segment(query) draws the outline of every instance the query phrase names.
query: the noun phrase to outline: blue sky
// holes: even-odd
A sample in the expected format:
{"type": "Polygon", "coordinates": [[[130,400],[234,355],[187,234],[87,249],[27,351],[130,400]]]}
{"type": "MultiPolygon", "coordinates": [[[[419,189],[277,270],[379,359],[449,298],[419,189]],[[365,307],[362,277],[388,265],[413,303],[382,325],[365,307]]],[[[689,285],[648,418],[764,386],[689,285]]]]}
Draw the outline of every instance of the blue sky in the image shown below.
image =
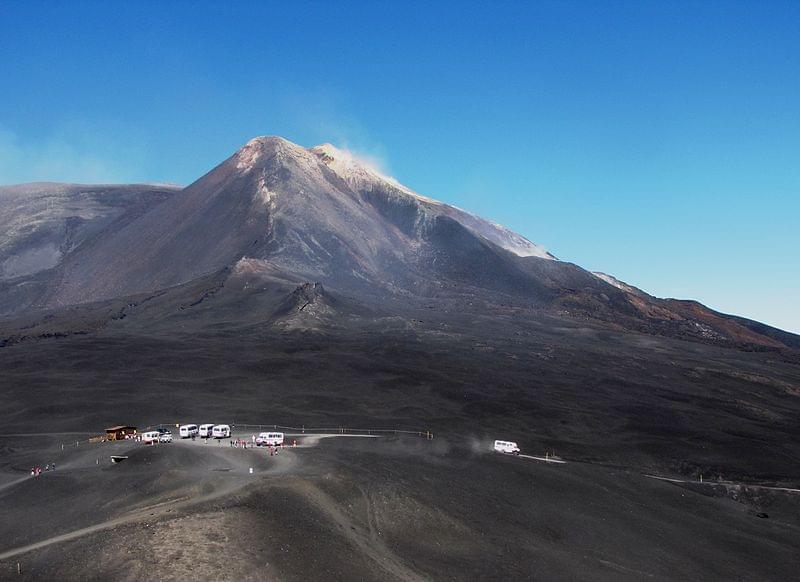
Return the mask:
{"type": "Polygon", "coordinates": [[[508,225],[565,260],[614,275],[659,296],[695,298],[715,308],[800,332],[800,3],[796,2],[336,2],[216,2],[48,2],[0,0],[0,184],[37,180],[191,182],[255,135],[276,134],[306,146],[328,141],[381,161],[386,171],[418,191],[508,225]]]}

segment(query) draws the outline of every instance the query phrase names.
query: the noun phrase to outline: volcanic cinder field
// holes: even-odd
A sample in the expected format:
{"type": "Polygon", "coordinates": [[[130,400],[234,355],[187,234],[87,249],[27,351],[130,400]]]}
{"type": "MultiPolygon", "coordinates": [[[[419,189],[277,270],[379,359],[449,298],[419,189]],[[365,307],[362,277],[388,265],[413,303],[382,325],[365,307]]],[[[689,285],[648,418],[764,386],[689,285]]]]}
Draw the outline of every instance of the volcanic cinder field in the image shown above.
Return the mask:
{"type": "Polygon", "coordinates": [[[800,337],[692,302],[658,298],[607,275],[586,271],[503,227],[420,195],[327,145],[306,149],[279,138],[257,138],[187,188],[139,185],[107,186],[35,184],[0,189],[0,579],[388,580],[643,579],[789,580],[800,566],[800,337]],[[296,444],[271,457],[264,448],[233,448],[228,440],[183,440],[150,446],[135,442],[88,442],[110,425],[170,426],[187,422],[231,423],[236,436],[248,439],[262,427],[281,425],[296,444]],[[517,441],[523,456],[491,452],[493,439],[517,441]],[[30,468],[52,463],[57,468],[32,478],[30,468]],[[129,458],[112,465],[112,454],[129,458]]]}

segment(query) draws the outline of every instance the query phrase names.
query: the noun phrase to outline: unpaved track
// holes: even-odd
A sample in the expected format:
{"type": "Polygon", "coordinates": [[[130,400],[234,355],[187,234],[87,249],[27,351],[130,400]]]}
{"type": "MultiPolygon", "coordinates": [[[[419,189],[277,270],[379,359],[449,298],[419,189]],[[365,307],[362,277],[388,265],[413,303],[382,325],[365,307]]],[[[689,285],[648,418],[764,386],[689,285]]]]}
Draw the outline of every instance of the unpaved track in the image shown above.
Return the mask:
{"type": "Polygon", "coordinates": [[[756,489],[794,493],[800,493],[800,489],[794,488],[761,485],[723,481],[713,481],[685,480],[654,475],[646,474],[645,477],[657,480],[680,484],[716,485],[729,486],[738,486],[756,489]]]}
{"type": "Polygon", "coordinates": [[[69,432],[58,432],[36,433],[14,433],[0,434],[0,438],[12,438],[35,437],[65,436],[72,435],[97,435],[97,432],[75,431],[69,432]]]}
{"type": "Polygon", "coordinates": [[[224,487],[204,496],[156,504],[110,520],[63,534],[38,542],[9,550],[0,554],[0,560],[5,560],[12,557],[52,545],[68,541],[121,525],[158,517],[167,513],[192,505],[212,500],[221,496],[232,492],[246,485],[248,483],[239,483],[234,486],[224,487]]]}
{"type": "Polygon", "coordinates": [[[353,545],[388,574],[398,579],[413,582],[422,582],[428,579],[412,569],[384,543],[375,525],[374,509],[369,497],[365,495],[367,506],[367,530],[353,521],[339,508],[339,504],[325,492],[315,485],[305,480],[297,478],[275,486],[299,493],[314,506],[340,527],[341,531],[353,545]]]}
{"type": "Polygon", "coordinates": [[[321,433],[322,434],[287,434],[284,436],[288,439],[289,437],[296,438],[303,438],[302,442],[295,448],[311,447],[319,444],[320,440],[330,438],[381,438],[377,435],[351,434],[345,434],[331,433],[325,434],[321,433]]]}
{"type": "MultiPolygon", "coordinates": [[[[197,497],[188,498],[184,497],[173,501],[160,502],[106,521],[30,544],[16,548],[0,553],[0,560],[5,560],[12,557],[52,545],[68,541],[121,525],[159,517],[165,514],[193,505],[209,501],[227,495],[244,487],[253,482],[248,475],[239,475],[234,479],[228,480],[211,493],[197,497]]],[[[283,457],[276,468],[258,474],[259,476],[281,474],[291,462],[287,457],[283,457]]]]}
{"type": "Polygon", "coordinates": [[[14,486],[34,477],[30,475],[26,475],[26,476],[15,479],[4,484],[0,485],[0,491],[1,491],[14,486]]]}
{"type": "MultiPolygon", "coordinates": [[[[243,458],[239,456],[240,450],[231,451],[229,447],[205,445],[218,456],[221,452],[227,462],[233,460],[239,472],[236,478],[228,481],[211,493],[197,497],[185,498],[159,503],[145,507],[106,521],[20,547],[10,549],[0,553],[0,561],[52,545],[68,541],[122,525],[154,518],[190,506],[210,501],[241,489],[254,482],[253,477],[257,478],[286,474],[296,461],[295,457],[285,452],[270,459],[276,464],[274,467],[250,477],[248,471],[250,464],[243,458]]],[[[315,435],[311,443],[304,443],[304,446],[315,446],[321,438],[339,437],[344,435],[331,434],[333,435],[315,435]]],[[[171,445],[154,445],[157,446],[185,446],[192,445],[205,446],[200,442],[179,441],[171,445]]],[[[3,485],[0,489],[7,488],[34,477],[24,477],[3,485]]],[[[253,454],[260,452],[253,449],[253,454]]]]}
{"type": "Polygon", "coordinates": [[[562,464],[566,464],[566,461],[551,458],[547,457],[531,456],[532,455],[519,454],[518,457],[523,458],[541,461],[549,463],[562,464]]]}

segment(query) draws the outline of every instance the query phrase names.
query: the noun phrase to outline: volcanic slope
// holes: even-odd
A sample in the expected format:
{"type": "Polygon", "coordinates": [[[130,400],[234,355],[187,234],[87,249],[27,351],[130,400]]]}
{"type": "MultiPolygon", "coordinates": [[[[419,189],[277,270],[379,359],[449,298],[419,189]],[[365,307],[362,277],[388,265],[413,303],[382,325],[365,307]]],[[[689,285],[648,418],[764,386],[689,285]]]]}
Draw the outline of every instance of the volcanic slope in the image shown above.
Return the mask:
{"type": "Polygon", "coordinates": [[[0,187],[0,314],[42,305],[42,298],[48,291],[58,287],[63,271],[62,266],[72,255],[79,254],[148,211],[178,191],[178,187],[166,185],[99,185],[91,186],[71,184],[36,183],[16,186],[0,187]]]}
{"type": "MultiPolygon", "coordinates": [[[[18,249],[4,259],[9,274],[0,287],[0,311],[9,314],[31,308],[51,308],[154,292],[235,266],[240,260],[249,260],[249,268],[280,277],[318,283],[364,298],[391,297],[390,302],[420,302],[446,295],[468,303],[480,297],[580,317],[587,317],[637,331],[728,345],[780,348],[797,346],[796,336],[739,318],[724,316],[700,305],[660,300],[558,259],[542,247],[501,226],[420,195],[364,165],[350,155],[328,144],[307,149],[277,137],[262,137],[249,141],[243,148],[190,186],[163,196],[139,196],[135,211],[88,239],[75,241],[67,254],[40,259],[51,247],[26,246],[23,234],[8,237],[4,246],[18,249]],[[25,264],[37,263],[35,274],[25,264]]],[[[25,220],[25,208],[15,209],[16,220],[25,220]]],[[[27,216],[34,217],[37,208],[31,206],[27,216]]]]}
{"type": "Polygon", "coordinates": [[[790,349],[749,351],[612,329],[601,322],[555,315],[532,308],[474,297],[471,303],[445,294],[420,304],[365,299],[301,280],[265,274],[252,259],[175,288],[118,300],[69,307],[0,321],[0,380],[7,405],[0,414],[0,422],[8,431],[25,432],[42,421],[60,431],[117,424],[122,410],[127,422],[145,425],[194,417],[213,417],[257,424],[267,422],[290,425],[409,427],[457,434],[463,437],[511,434],[528,450],[555,450],[571,458],[637,467],[641,470],[784,483],[799,479],[800,433],[795,419],[800,412],[800,354],[790,349]]]}

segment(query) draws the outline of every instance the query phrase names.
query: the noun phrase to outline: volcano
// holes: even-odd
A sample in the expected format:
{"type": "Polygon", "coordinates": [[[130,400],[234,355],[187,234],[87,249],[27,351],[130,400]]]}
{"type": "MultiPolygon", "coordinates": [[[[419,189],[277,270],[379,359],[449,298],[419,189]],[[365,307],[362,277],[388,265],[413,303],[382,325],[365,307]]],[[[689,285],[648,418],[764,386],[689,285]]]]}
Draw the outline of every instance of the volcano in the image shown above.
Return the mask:
{"type": "Polygon", "coordinates": [[[55,423],[81,417],[109,423],[108,393],[84,386],[83,371],[118,389],[114,398],[146,418],[165,397],[176,412],[199,404],[191,395],[222,385],[232,411],[244,394],[269,393],[272,404],[288,422],[309,414],[345,422],[377,418],[388,424],[445,425],[461,431],[476,424],[509,426],[584,456],[608,456],[613,445],[647,462],[712,463],[737,449],[742,465],[772,475],[781,456],[795,455],[793,413],[799,388],[800,337],[760,323],[714,311],[697,302],[658,298],[604,273],[589,272],[509,229],[417,193],[329,143],[307,149],[277,137],[258,137],[189,186],[34,184],[0,188],[0,362],[19,407],[6,407],[6,425],[21,422],[26,413],[57,410],[55,423]],[[746,453],[754,443],[741,435],[778,443],[767,455],[746,453]],[[692,445],[701,435],[714,443],[701,452],[692,445]],[[161,394],[163,379],[177,388],[161,394]],[[85,362],[79,373],[69,369],[73,362],[85,362]],[[221,380],[215,360],[226,362],[221,380]],[[607,426],[600,440],[592,431],[607,426]],[[143,396],[159,392],[157,403],[143,396]]]}
{"type": "Polygon", "coordinates": [[[368,417],[392,425],[509,426],[584,456],[634,455],[650,462],[696,466],[737,455],[736,464],[766,474],[780,473],[778,459],[796,455],[794,413],[800,388],[800,337],[744,318],[718,313],[697,302],[658,298],[604,273],[589,272],[508,229],[417,193],[328,143],[308,149],[277,137],[258,137],[189,186],[33,184],[0,188],[0,347],[6,389],[17,401],[0,420],[10,426],[49,410],[67,426],[77,417],[103,423],[114,421],[104,403],[126,404],[142,418],[154,413],[165,397],[175,412],[200,405],[191,395],[225,386],[226,407],[236,410],[244,394],[269,393],[271,405],[288,421],[302,422],[307,415],[353,423],[368,417]],[[117,390],[97,392],[85,384],[84,372],[117,390]],[[775,444],[768,454],[755,453],[752,437],[775,444]],[[699,438],[712,440],[701,451],[693,445],[699,438]],[[84,362],[80,371],[70,371],[72,362],[84,362]],[[222,379],[215,360],[226,362],[222,379]],[[163,379],[176,388],[162,393],[163,379]]]}
{"type": "Polygon", "coordinates": [[[0,243],[0,313],[6,314],[84,304],[162,290],[235,268],[243,260],[251,271],[272,279],[318,283],[369,303],[379,297],[382,305],[423,303],[429,300],[448,300],[451,309],[469,309],[469,304],[506,304],[606,322],[629,330],[733,346],[800,347],[798,337],[742,318],[721,315],[695,302],[661,300],[603,274],[592,273],[552,255],[545,248],[504,227],[415,192],[329,144],[306,149],[279,137],[258,137],[188,187],[33,185],[0,189],[0,223],[6,233],[0,243]]]}
{"type": "Polygon", "coordinates": [[[659,298],[605,273],[589,272],[502,226],[415,192],[329,143],[308,149],[276,137],[259,137],[185,189],[169,185],[30,184],[0,188],[0,498],[0,578],[85,579],[151,576],[155,566],[165,578],[326,580],[521,579],[789,579],[797,570],[800,460],[800,337],[741,317],[718,313],[696,302],[659,298]],[[117,423],[148,427],[224,421],[247,443],[272,426],[299,443],[273,457],[264,451],[181,441],[150,447],[131,442],[97,443],[78,441],[117,423]],[[513,439],[527,456],[491,454],[494,439],[513,439]],[[28,478],[29,467],[57,460],[58,470],[28,478]],[[129,457],[127,463],[103,466],[109,455],[129,457]]]}

